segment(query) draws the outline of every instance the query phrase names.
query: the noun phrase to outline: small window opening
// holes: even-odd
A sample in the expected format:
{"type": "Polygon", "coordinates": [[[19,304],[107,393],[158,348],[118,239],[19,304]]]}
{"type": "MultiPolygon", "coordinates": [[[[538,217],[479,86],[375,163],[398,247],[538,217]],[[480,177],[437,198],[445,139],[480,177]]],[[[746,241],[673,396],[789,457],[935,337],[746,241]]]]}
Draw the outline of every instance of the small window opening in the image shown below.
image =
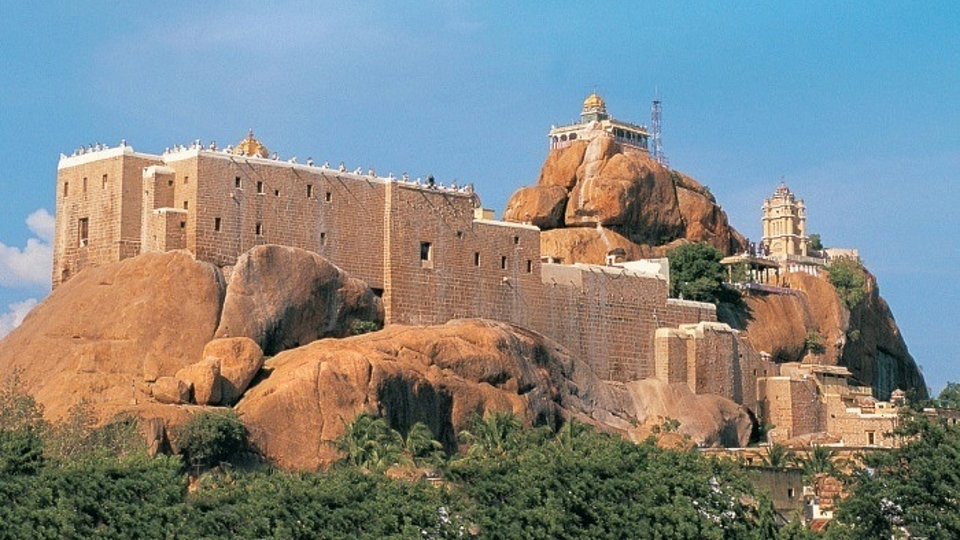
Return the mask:
{"type": "Polygon", "coordinates": [[[875,433],[871,431],[870,430],[867,434],[868,441],[868,445],[874,445],[875,443],[875,433]]]}
{"type": "Polygon", "coordinates": [[[263,232],[263,227],[262,223],[258,222],[255,227],[255,232],[257,236],[262,236],[263,232]]]}
{"type": "Polygon", "coordinates": [[[83,177],[82,182],[82,191],[85,195],[87,191],[87,177],[83,177]]]}
{"type": "Polygon", "coordinates": [[[263,194],[264,192],[264,186],[262,181],[258,181],[257,184],[257,193],[259,194],[263,194]]]}
{"type": "Polygon", "coordinates": [[[274,191],[275,196],[279,197],[280,193],[280,190],[278,189],[274,191]]]}
{"type": "Polygon", "coordinates": [[[186,210],[188,209],[188,201],[184,201],[183,204],[183,209],[186,210]]]}
{"type": "Polygon", "coordinates": [[[432,244],[429,242],[421,242],[420,247],[420,261],[432,261],[432,244]]]}
{"type": "Polygon", "coordinates": [[[237,189],[241,189],[242,185],[241,182],[241,178],[240,176],[236,176],[235,179],[235,188],[237,189]]]}
{"type": "Polygon", "coordinates": [[[80,218],[78,222],[78,244],[82,247],[88,245],[89,235],[89,218],[80,218]]]}
{"type": "Polygon", "coordinates": [[[189,176],[185,176],[184,179],[183,184],[188,184],[189,180],[189,176]]]}
{"type": "Polygon", "coordinates": [[[175,182],[171,179],[169,179],[167,183],[168,187],[172,187],[174,183],[175,182]]]}
{"type": "Polygon", "coordinates": [[[331,202],[332,200],[332,193],[328,191],[328,192],[325,193],[325,202],[331,202]]]}
{"type": "Polygon", "coordinates": [[[788,488],[787,491],[787,497],[791,499],[794,498],[795,494],[795,492],[794,488],[788,488]]]}
{"type": "Polygon", "coordinates": [[[102,188],[105,189],[106,189],[108,182],[108,176],[107,174],[103,174],[102,177],[102,188]]]}
{"type": "Polygon", "coordinates": [[[474,255],[473,261],[475,266],[479,267],[480,265],[480,261],[481,257],[480,256],[480,252],[475,252],[474,255]]]}
{"type": "Polygon", "coordinates": [[[501,269],[506,269],[507,267],[507,257],[505,256],[501,256],[501,269]]]}
{"type": "Polygon", "coordinates": [[[307,195],[306,193],[307,198],[312,198],[313,194],[313,186],[310,184],[309,184],[305,187],[307,187],[307,195]]]}
{"type": "Polygon", "coordinates": [[[463,231],[459,231],[459,229],[456,234],[458,239],[462,239],[463,237],[463,231]]]}
{"type": "Polygon", "coordinates": [[[532,260],[527,260],[526,263],[526,272],[528,273],[532,273],[532,260]]]}
{"type": "Polygon", "coordinates": [[[63,196],[64,198],[68,197],[69,193],[69,182],[64,182],[63,187],[63,196]]]}
{"type": "Polygon", "coordinates": [[[514,236],[513,239],[513,243],[516,245],[518,245],[520,240],[519,236],[514,236]]]}
{"type": "Polygon", "coordinates": [[[214,220],[214,229],[217,233],[221,231],[221,218],[217,216],[214,220]]]}
{"type": "Polygon", "coordinates": [[[185,221],[181,221],[180,224],[180,229],[185,229],[186,223],[185,221]]]}
{"type": "Polygon", "coordinates": [[[321,232],[320,235],[320,244],[321,246],[325,246],[326,244],[326,234],[325,232],[321,232]]]}

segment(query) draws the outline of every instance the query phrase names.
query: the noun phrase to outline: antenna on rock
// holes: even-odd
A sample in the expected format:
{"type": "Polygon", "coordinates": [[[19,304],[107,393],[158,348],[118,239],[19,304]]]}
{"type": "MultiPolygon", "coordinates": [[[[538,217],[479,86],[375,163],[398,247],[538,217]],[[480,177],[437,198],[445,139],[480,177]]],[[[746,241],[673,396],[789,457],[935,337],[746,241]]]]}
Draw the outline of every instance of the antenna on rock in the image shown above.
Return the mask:
{"type": "Polygon", "coordinates": [[[662,107],[658,87],[655,91],[655,97],[652,103],[651,114],[652,144],[652,148],[651,152],[652,156],[656,162],[666,167],[670,166],[667,158],[663,152],[662,143],[662,107]]]}

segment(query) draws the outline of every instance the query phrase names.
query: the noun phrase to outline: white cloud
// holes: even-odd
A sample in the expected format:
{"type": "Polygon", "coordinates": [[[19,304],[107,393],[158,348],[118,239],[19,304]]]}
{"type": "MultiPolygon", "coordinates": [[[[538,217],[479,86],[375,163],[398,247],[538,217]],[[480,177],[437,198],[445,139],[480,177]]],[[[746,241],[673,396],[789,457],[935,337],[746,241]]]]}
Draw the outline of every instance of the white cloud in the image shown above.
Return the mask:
{"type": "Polygon", "coordinates": [[[22,323],[27,314],[38,304],[38,300],[34,298],[30,298],[26,300],[8,305],[6,313],[0,313],[0,339],[3,338],[22,323]]]}
{"type": "Polygon", "coordinates": [[[0,241],[0,287],[17,288],[49,287],[52,264],[52,248],[51,244],[53,236],[54,218],[44,209],[39,209],[28,216],[26,224],[36,237],[28,239],[24,247],[9,246],[0,241]]]}
{"type": "Polygon", "coordinates": [[[26,222],[29,229],[42,240],[47,243],[52,243],[55,229],[55,219],[46,209],[40,208],[27,217],[26,222]]]}

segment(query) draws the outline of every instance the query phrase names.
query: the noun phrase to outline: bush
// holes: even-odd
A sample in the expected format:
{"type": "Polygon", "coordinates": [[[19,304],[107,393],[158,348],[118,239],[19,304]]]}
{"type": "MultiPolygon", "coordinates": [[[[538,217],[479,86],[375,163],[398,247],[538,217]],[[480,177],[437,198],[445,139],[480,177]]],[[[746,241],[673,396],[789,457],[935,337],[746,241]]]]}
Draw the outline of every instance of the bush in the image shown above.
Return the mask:
{"type": "Polygon", "coordinates": [[[358,320],[354,320],[350,326],[350,335],[360,335],[377,331],[380,327],[375,323],[370,321],[358,320]]]}
{"type": "Polygon", "coordinates": [[[816,330],[809,330],[805,338],[805,348],[807,352],[818,355],[825,353],[826,349],[822,335],[816,330]]]}
{"type": "Polygon", "coordinates": [[[180,451],[187,463],[196,468],[207,467],[234,460],[246,449],[246,433],[243,425],[232,411],[224,412],[203,412],[194,416],[176,431],[180,451]]]}
{"type": "Polygon", "coordinates": [[[724,270],[720,262],[724,255],[719,250],[707,244],[698,243],[683,245],[668,252],[667,256],[670,264],[671,296],[692,300],[715,303],[734,300],[730,297],[736,294],[723,287],[724,277],[724,270]]]}
{"type": "Polygon", "coordinates": [[[852,309],[861,302],[866,293],[866,277],[863,268],[859,262],[852,259],[842,258],[832,262],[828,268],[830,283],[834,286],[847,309],[852,309]]]}

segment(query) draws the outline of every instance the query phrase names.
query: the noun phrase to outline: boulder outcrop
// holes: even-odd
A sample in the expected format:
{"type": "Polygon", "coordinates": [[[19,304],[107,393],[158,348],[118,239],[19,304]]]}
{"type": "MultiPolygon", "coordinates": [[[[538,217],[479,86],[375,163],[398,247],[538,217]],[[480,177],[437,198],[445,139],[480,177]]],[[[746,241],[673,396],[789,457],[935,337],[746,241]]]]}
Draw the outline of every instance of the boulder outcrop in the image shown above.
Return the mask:
{"type": "Polygon", "coordinates": [[[770,353],[776,362],[813,362],[847,367],[860,383],[874,387],[878,395],[885,399],[895,388],[914,388],[925,396],[925,387],[922,376],[907,348],[887,304],[879,295],[875,278],[866,272],[866,296],[849,311],[825,275],[817,277],[802,273],[789,273],[783,277],[785,284],[795,293],[780,295],[752,295],[744,297],[745,307],[742,311],[719,310],[718,314],[723,321],[745,332],[746,338],[755,350],[770,353]],[[822,351],[811,351],[807,343],[808,337],[815,337],[822,345],[822,351]]]}
{"type": "Polygon", "coordinates": [[[355,321],[367,321],[383,325],[383,310],[381,302],[364,282],[348,276],[336,266],[317,254],[296,248],[274,245],[266,245],[254,248],[242,255],[234,267],[226,293],[221,319],[214,335],[219,338],[232,337],[248,337],[258,344],[264,354],[271,355],[328,336],[348,336],[355,321]]]}
{"type": "MultiPolygon", "coordinates": [[[[589,142],[575,142],[565,148],[551,151],[542,169],[537,185],[518,190],[511,198],[504,213],[504,220],[531,223],[546,229],[601,226],[617,233],[636,246],[633,250],[643,252],[680,240],[710,243],[726,254],[742,250],[746,243],[744,238],[729,225],[726,215],[706,188],[690,178],[660,165],[644,153],[625,150],[610,138],[597,138],[589,142]],[[561,216],[558,207],[566,204],[561,216]]],[[[584,260],[570,260],[564,262],[588,262],[584,260]]]]}
{"type": "Polygon", "coordinates": [[[563,419],[574,418],[639,441],[651,432],[634,427],[672,417],[680,421],[682,432],[705,444],[747,440],[752,425],[746,411],[733,402],[714,396],[695,396],[683,385],[669,386],[654,380],[638,385],[618,385],[599,380],[589,367],[570,356],[552,340],[508,324],[484,320],[456,320],[440,326],[424,327],[391,326],[380,332],[341,340],[324,340],[272,357],[265,366],[270,375],[244,395],[236,408],[261,452],[287,469],[312,469],[330,463],[336,456],[332,443],[356,415],[366,412],[384,416],[401,434],[417,422],[424,422],[446,447],[452,450],[456,435],[476,415],[510,411],[531,424],[558,425],[563,419]],[[651,388],[660,392],[656,400],[644,397],[651,388]]]}
{"type": "Polygon", "coordinates": [[[263,364],[263,354],[259,346],[251,338],[242,337],[238,338],[223,338],[211,340],[205,347],[203,353],[204,360],[212,359],[216,361],[220,376],[221,403],[228,405],[235,403],[240,397],[260,370],[263,364]]]}

